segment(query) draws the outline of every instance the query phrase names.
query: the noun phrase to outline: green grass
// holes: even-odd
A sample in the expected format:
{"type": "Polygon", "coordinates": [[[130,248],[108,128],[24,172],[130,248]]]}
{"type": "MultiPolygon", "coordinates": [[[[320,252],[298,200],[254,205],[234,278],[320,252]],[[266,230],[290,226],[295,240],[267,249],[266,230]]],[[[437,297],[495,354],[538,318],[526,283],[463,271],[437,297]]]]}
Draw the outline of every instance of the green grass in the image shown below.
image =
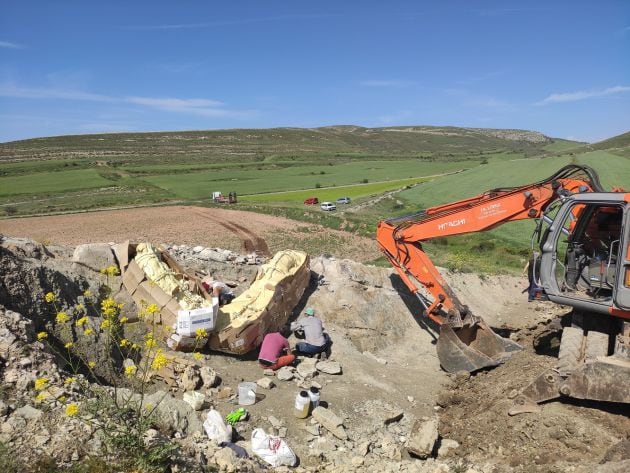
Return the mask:
{"type": "MultiPolygon", "coordinates": [[[[630,160],[604,151],[596,151],[573,156],[565,156],[532,160],[524,160],[505,162],[496,162],[474,168],[455,175],[438,178],[400,193],[399,198],[403,199],[417,210],[467,198],[493,188],[500,187],[523,185],[548,177],[563,166],[575,162],[591,166],[597,171],[604,186],[609,189],[613,186],[623,186],[630,189],[630,160]]],[[[535,222],[528,220],[519,222],[508,223],[484,233],[449,238],[440,245],[430,244],[427,248],[438,263],[457,269],[484,268],[489,272],[495,272],[501,268],[513,271],[522,266],[526,258],[523,250],[529,249],[535,222]]]]}
{"type": "Polygon", "coordinates": [[[97,170],[88,169],[84,170],[63,171],[52,173],[45,173],[37,172],[26,175],[22,175],[7,177],[0,177],[0,197],[4,197],[25,195],[59,193],[67,192],[70,189],[75,190],[90,189],[115,185],[113,181],[103,178],[97,170]]]}
{"type": "Polygon", "coordinates": [[[475,161],[459,162],[426,162],[418,160],[392,161],[351,162],[338,165],[307,165],[273,169],[265,168],[260,169],[203,171],[186,174],[164,174],[153,176],[144,176],[143,180],[180,198],[191,199],[199,199],[208,198],[213,191],[220,191],[226,194],[234,191],[241,196],[282,192],[290,190],[303,191],[311,195],[320,188],[354,185],[365,182],[415,179],[426,176],[450,172],[477,165],[475,161]]]}
{"type": "Polygon", "coordinates": [[[304,200],[310,197],[317,197],[320,202],[329,201],[334,201],[341,197],[349,197],[353,200],[364,197],[376,195],[389,191],[398,189],[432,179],[425,177],[418,177],[407,179],[354,185],[342,186],[331,188],[319,188],[297,191],[248,195],[239,197],[240,201],[251,202],[274,202],[295,203],[302,204],[304,200]]]}

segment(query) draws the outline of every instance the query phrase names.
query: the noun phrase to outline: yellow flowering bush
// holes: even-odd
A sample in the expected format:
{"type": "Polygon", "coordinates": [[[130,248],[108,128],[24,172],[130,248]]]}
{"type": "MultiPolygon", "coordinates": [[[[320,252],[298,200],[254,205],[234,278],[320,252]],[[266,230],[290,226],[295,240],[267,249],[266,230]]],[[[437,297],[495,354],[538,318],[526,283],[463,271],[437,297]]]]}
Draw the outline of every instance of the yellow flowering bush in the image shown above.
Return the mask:
{"type": "MultiPolygon", "coordinates": [[[[155,406],[149,406],[144,402],[146,390],[150,384],[152,373],[167,366],[172,361],[158,346],[158,338],[155,329],[158,318],[153,316],[153,329],[144,338],[143,342],[130,340],[124,336],[125,328],[130,319],[121,315],[124,305],[114,300],[110,287],[102,286],[94,298],[89,290],[83,292],[84,304],[66,305],[51,292],[45,295],[46,301],[52,304],[55,325],[49,335],[57,337],[60,344],[49,343],[50,347],[65,359],[73,374],[60,381],[61,386],[55,386],[53,381],[43,377],[35,380],[36,402],[65,410],[65,414],[87,424],[104,434],[104,449],[121,463],[114,471],[147,471],[157,469],[162,472],[174,447],[169,440],[160,441],[157,445],[144,445],[145,432],[154,426],[155,406]],[[95,360],[90,354],[93,350],[94,343],[100,344],[95,353],[109,353],[118,352],[118,356],[95,360]],[[92,327],[89,316],[101,315],[100,323],[92,327]],[[68,340],[76,328],[84,336],[74,340],[68,340]],[[132,359],[134,363],[126,366],[119,364],[121,359],[132,359]],[[118,386],[131,386],[133,390],[117,390],[118,386]],[[62,354],[57,348],[62,345],[65,349],[62,354]],[[110,386],[103,386],[103,380],[107,380],[110,386]],[[146,468],[148,464],[158,468],[146,468]]],[[[160,312],[157,304],[143,305],[140,313],[152,316],[160,312]]],[[[108,278],[119,274],[117,266],[110,266],[100,271],[108,278]]],[[[38,341],[47,341],[49,334],[43,331],[37,334],[38,341]]],[[[198,333],[199,337],[206,336],[205,331],[198,333]]]]}

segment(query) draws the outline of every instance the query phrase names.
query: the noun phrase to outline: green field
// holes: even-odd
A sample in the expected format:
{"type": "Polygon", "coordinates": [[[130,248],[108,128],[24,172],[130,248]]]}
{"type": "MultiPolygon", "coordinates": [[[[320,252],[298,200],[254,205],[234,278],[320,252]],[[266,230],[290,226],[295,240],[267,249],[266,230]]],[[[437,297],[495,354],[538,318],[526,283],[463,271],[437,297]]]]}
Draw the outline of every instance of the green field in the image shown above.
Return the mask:
{"type": "MultiPolygon", "coordinates": [[[[416,212],[421,209],[470,197],[492,188],[527,184],[547,177],[568,163],[588,164],[598,171],[603,185],[630,188],[630,134],[625,134],[594,145],[549,138],[534,132],[514,130],[493,130],[446,127],[396,127],[371,129],[350,126],[310,129],[224,130],[189,132],[143,133],[54,137],[0,144],[0,216],[22,216],[118,207],[175,203],[213,206],[211,192],[237,192],[240,202],[233,207],[311,222],[373,238],[376,224],[379,220],[416,212]],[[337,212],[324,212],[317,206],[305,206],[302,201],[313,196],[324,202],[347,196],[353,200],[351,205],[340,205],[337,212]],[[394,197],[383,199],[376,198],[393,190],[394,197]]],[[[425,246],[436,262],[453,269],[492,272],[519,271],[527,259],[533,222],[526,221],[504,225],[489,232],[432,241],[425,246]]]]}

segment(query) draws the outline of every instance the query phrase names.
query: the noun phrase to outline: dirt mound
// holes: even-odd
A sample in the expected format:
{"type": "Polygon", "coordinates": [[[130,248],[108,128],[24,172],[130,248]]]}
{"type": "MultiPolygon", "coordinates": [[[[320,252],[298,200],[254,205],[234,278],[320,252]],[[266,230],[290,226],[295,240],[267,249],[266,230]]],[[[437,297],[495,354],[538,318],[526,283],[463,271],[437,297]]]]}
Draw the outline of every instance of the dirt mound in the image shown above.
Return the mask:
{"type": "Polygon", "coordinates": [[[597,465],[611,459],[620,460],[629,459],[625,440],[630,430],[630,410],[618,405],[572,401],[564,402],[550,402],[542,405],[542,412],[534,414],[525,414],[512,417],[507,415],[514,394],[529,384],[537,374],[555,366],[555,358],[534,353],[533,343],[549,333],[547,325],[543,323],[532,330],[521,331],[524,351],[513,357],[506,363],[490,371],[481,372],[471,377],[454,377],[449,388],[439,395],[438,404],[445,408],[440,415],[440,435],[459,442],[460,448],[452,452],[455,456],[470,462],[476,462],[491,457],[496,464],[509,466],[518,472],[595,472],[597,465]]]}

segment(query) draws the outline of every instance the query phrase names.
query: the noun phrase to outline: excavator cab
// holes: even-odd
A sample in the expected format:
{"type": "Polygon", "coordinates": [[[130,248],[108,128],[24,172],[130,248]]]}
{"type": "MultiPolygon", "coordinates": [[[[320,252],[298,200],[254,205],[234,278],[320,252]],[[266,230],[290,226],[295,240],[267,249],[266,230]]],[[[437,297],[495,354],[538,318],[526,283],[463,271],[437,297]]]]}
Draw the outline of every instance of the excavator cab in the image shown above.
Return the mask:
{"type": "Polygon", "coordinates": [[[556,367],[543,373],[522,391],[509,411],[511,415],[540,411],[539,403],[563,396],[584,399],[630,404],[630,296],[630,205],[627,197],[616,193],[590,193],[569,197],[563,204],[540,243],[542,254],[540,269],[540,282],[546,295],[554,302],[573,307],[571,325],[563,329],[556,367]]]}

